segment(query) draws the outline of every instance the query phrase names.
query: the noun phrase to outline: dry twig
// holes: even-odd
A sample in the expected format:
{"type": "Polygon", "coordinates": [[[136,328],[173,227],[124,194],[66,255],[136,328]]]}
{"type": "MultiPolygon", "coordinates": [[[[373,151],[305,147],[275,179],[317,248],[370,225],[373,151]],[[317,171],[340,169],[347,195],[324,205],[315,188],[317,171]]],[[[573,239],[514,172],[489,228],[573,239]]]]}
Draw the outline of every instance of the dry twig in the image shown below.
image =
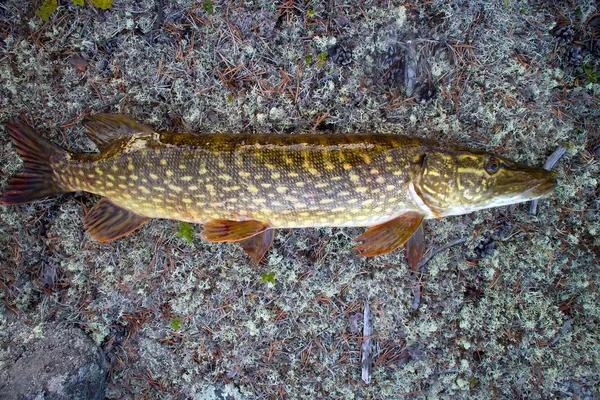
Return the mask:
{"type": "Polygon", "coordinates": [[[371,380],[372,360],[371,352],[372,348],[372,335],[373,331],[372,327],[369,304],[366,301],[365,303],[363,315],[363,340],[361,348],[362,348],[362,359],[361,363],[362,371],[362,378],[365,383],[369,384],[371,380]]]}
{"type": "MultiPolygon", "coordinates": [[[[550,171],[560,158],[565,154],[566,150],[565,146],[560,146],[549,156],[544,165],[543,168],[550,171]]],[[[529,213],[533,215],[537,214],[537,206],[538,200],[533,200],[530,204],[530,208],[529,213]]]]}

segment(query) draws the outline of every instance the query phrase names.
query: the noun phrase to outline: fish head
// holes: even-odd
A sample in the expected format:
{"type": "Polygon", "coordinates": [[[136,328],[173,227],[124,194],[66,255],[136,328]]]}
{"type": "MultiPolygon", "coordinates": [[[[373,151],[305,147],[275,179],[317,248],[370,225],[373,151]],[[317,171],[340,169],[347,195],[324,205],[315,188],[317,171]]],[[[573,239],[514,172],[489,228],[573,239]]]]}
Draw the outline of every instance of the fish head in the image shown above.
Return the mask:
{"type": "Polygon", "coordinates": [[[512,204],[541,198],[552,192],[556,184],[556,174],[544,169],[517,163],[500,156],[489,153],[462,150],[450,152],[430,152],[423,156],[420,162],[411,187],[411,193],[421,208],[428,210],[436,217],[465,214],[482,209],[512,204]]]}

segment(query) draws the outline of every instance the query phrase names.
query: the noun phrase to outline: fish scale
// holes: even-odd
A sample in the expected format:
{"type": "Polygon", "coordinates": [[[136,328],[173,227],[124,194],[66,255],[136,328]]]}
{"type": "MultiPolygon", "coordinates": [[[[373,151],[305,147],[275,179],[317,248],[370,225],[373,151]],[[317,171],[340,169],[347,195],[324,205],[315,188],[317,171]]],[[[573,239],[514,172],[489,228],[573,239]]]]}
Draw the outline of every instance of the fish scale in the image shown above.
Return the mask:
{"type": "Polygon", "coordinates": [[[213,218],[268,220],[273,228],[292,228],[322,226],[369,226],[383,221],[403,211],[419,209],[417,204],[407,197],[406,184],[407,168],[400,168],[394,163],[407,148],[399,149],[398,136],[374,135],[350,137],[331,135],[324,141],[311,135],[293,135],[284,143],[274,144],[278,136],[230,137],[235,143],[242,141],[244,145],[217,147],[225,143],[220,135],[207,135],[192,145],[174,146],[169,133],[160,133],[156,140],[137,138],[127,142],[128,147],[137,149],[107,158],[101,154],[93,157],[72,155],[68,165],[56,170],[57,175],[65,178],[71,190],[81,190],[108,197],[122,207],[139,211],[150,218],[168,218],[197,223],[203,223],[213,218]],[[359,148],[342,150],[343,145],[356,145],[368,140],[377,142],[379,146],[368,149],[359,148]],[[73,178],[82,175],[87,178],[78,184],[73,178]],[[263,143],[271,143],[270,148],[264,149],[263,143]]]}
{"type": "Polygon", "coordinates": [[[68,152],[49,142],[19,120],[5,124],[26,166],[10,183],[2,201],[6,204],[20,204],[58,193],[83,190],[103,197],[86,217],[85,225],[93,238],[102,241],[113,240],[130,232],[152,218],[165,218],[204,224],[202,237],[211,241],[241,241],[244,249],[255,258],[260,258],[270,245],[274,229],[333,226],[347,227],[370,226],[359,240],[364,242],[357,247],[361,255],[376,255],[391,251],[406,242],[424,219],[462,214],[485,208],[539,198],[551,192],[555,183],[554,175],[546,170],[526,166],[486,152],[431,140],[388,134],[302,134],[288,135],[266,134],[217,134],[195,135],[184,133],[158,132],[124,116],[101,114],[83,121],[91,138],[101,150],[95,154],[76,154],[68,152]]]}

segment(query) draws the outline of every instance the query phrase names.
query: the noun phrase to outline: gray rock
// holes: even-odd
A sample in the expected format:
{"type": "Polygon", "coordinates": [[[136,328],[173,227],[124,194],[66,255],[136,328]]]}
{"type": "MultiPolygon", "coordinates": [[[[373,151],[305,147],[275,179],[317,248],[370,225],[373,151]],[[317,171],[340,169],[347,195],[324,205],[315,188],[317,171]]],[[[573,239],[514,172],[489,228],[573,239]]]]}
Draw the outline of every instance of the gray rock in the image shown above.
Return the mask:
{"type": "Polygon", "coordinates": [[[103,399],[107,383],[108,365],[102,352],[84,332],[79,329],[54,323],[47,323],[34,328],[10,316],[0,335],[0,399],[103,399]]]}

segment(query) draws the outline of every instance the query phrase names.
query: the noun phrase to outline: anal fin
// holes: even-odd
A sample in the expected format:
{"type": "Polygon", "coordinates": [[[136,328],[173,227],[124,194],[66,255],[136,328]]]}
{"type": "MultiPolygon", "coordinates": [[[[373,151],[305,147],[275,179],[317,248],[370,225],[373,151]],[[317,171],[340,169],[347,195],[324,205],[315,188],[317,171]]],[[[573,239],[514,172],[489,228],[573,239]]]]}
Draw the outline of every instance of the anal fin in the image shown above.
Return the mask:
{"type": "Polygon", "coordinates": [[[117,205],[107,198],[102,198],[88,213],[85,217],[84,226],[90,235],[96,240],[102,242],[107,242],[121,237],[135,230],[148,221],[149,218],[139,215],[129,210],[123,208],[117,205]]]}
{"type": "Polygon", "coordinates": [[[267,229],[260,233],[249,238],[243,240],[239,242],[244,251],[258,264],[262,259],[271,246],[274,238],[275,229],[267,229]]]}
{"type": "Polygon", "coordinates": [[[210,242],[234,242],[246,239],[256,235],[268,229],[268,225],[264,222],[254,220],[240,221],[220,219],[215,219],[204,223],[202,232],[201,233],[202,238],[210,242]]]}
{"type": "Polygon", "coordinates": [[[364,242],[353,249],[359,251],[359,256],[367,256],[367,257],[380,255],[388,253],[396,249],[405,243],[410,238],[420,225],[423,219],[423,215],[415,212],[407,212],[389,221],[371,227],[362,235],[354,240],[364,242]]]}

